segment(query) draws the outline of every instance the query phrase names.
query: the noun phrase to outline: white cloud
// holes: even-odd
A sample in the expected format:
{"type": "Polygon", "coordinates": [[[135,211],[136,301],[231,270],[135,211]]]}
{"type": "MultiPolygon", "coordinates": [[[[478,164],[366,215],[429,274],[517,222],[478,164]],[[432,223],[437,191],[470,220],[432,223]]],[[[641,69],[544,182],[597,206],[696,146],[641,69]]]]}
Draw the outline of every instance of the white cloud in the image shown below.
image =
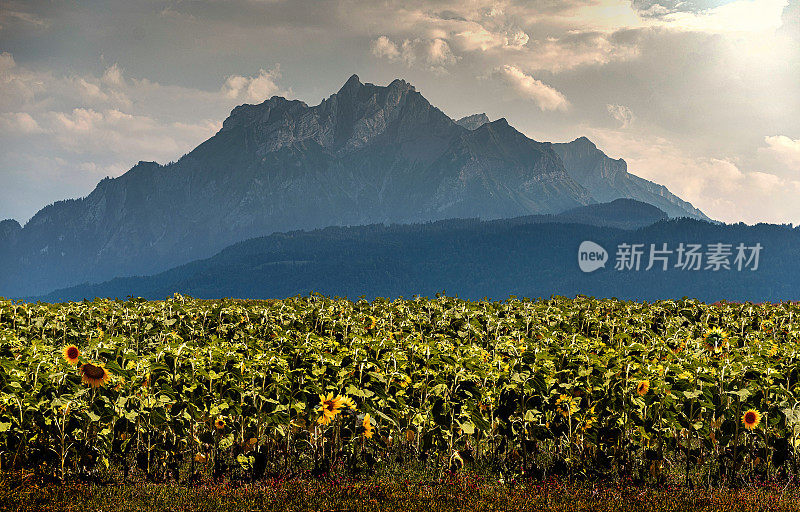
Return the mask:
{"type": "Polygon", "coordinates": [[[634,120],[635,117],[631,109],[626,106],[622,105],[607,104],[606,107],[610,116],[619,122],[621,128],[628,128],[634,120]]]}
{"type": "Polygon", "coordinates": [[[787,0],[737,0],[718,7],[697,12],[680,11],[670,13],[658,18],[656,23],[671,29],[689,31],[698,31],[712,33],[747,32],[773,31],[781,26],[783,10],[787,4],[787,0]]]}
{"type": "Polygon", "coordinates": [[[234,75],[228,77],[222,89],[223,92],[227,98],[239,100],[245,100],[254,103],[260,103],[279,93],[288,94],[275,83],[281,78],[280,68],[277,66],[268,71],[261,69],[257,75],[253,77],[234,75]]]}
{"type": "Polygon", "coordinates": [[[371,48],[372,54],[380,58],[386,58],[393,61],[400,59],[400,52],[396,44],[390,40],[387,36],[383,35],[372,41],[371,48]]]}
{"type": "Polygon", "coordinates": [[[25,112],[13,112],[9,113],[0,113],[0,132],[10,135],[28,135],[42,133],[43,131],[35,119],[29,114],[25,112]]]}
{"type": "Polygon", "coordinates": [[[504,40],[503,35],[491,32],[481,25],[477,25],[476,27],[465,30],[454,35],[456,39],[460,44],[460,47],[466,51],[474,51],[479,50],[484,51],[504,45],[504,40]]]}
{"type": "Polygon", "coordinates": [[[374,56],[387,59],[392,62],[403,62],[407,67],[411,67],[420,62],[424,63],[424,68],[437,73],[447,73],[447,67],[456,63],[460,59],[452,51],[447,41],[441,38],[426,40],[420,38],[406,39],[400,44],[394,42],[386,36],[381,36],[371,42],[371,51],[374,56]]]}
{"type": "Polygon", "coordinates": [[[455,56],[451,50],[448,44],[444,39],[436,38],[429,42],[425,50],[426,56],[426,62],[430,70],[439,73],[446,73],[448,67],[456,63],[460,58],[455,56]]]}
{"type": "Polygon", "coordinates": [[[444,39],[437,38],[430,41],[427,50],[427,63],[432,66],[444,66],[454,64],[457,59],[451,50],[448,44],[444,39]]]}
{"type": "Polygon", "coordinates": [[[533,41],[529,45],[530,51],[524,53],[519,59],[529,70],[542,70],[554,73],[559,73],[587,66],[600,66],[612,63],[628,61],[637,58],[640,54],[636,40],[616,39],[614,33],[573,31],[560,37],[549,37],[542,40],[533,41]]]}
{"type": "Polygon", "coordinates": [[[527,44],[529,40],[529,36],[523,30],[495,31],[491,31],[481,24],[474,24],[467,29],[454,34],[454,38],[459,44],[461,49],[465,51],[475,51],[480,50],[484,52],[491,49],[500,48],[519,50],[523,49],[527,44]]]}
{"type": "Polygon", "coordinates": [[[562,93],[525,73],[517,67],[512,65],[504,65],[498,70],[503,79],[510,83],[517,92],[524,97],[533,100],[541,110],[545,111],[552,110],[567,110],[569,103],[562,93]]]}
{"type": "Polygon", "coordinates": [[[163,163],[178,156],[189,149],[195,141],[201,141],[209,137],[221,127],[221,123],[164,123],[150,116],[129,114],[116,109],[109,109],[98,111],[91,109],[77,108],[69,112],[51,112],[48,117],[48,128],[61,148],[73,153],[87,155],[108,153],[108,148],[118,148],[113,153],[116,161],[122,157],[132,162],[140,160],[155,160],[163,163]]]}
{"type": "Polygon", "coordinates": [[[768,153],[772,155],[791,169],[800,171],[800,139],[795,139],[782,135],[764,137],[767,148],[760,148],[760,151],[768,153]]]}

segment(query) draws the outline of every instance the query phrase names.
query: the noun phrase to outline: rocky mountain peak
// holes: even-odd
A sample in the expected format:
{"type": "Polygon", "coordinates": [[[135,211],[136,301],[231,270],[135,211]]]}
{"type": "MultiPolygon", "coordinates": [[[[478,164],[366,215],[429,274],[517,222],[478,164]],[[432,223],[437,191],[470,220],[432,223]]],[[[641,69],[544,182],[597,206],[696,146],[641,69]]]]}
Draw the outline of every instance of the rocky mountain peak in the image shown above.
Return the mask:
{"type": "Polygon", "coordinates": [[[577,138],[568,144],[576,154],[578,154],[583,157],[601,153],[593,142],[585,136],[582,136],[577,138]]]}
{"type": "Polygon", "coordinates": [[[404,80],[400,79],[394,79],[388,86],[389,89],[397,91],[402,93],[409,92],[415,92],[416,90],[414,86],[404,80]]]}
{"type": "Polygon", "coordinates": [[[361,83],[360,79],[357,74],[353,74],[345,83],[336,94],[341,95],[350,94],[360,89],[364,84],[361,83]]]}
{"type": "Polygon", "coordinates": [[[474,130],[490,122],[488,116],[484,113],[478,113],[463,117],[454,122],[457,124],[469,130],[474,130]]]}

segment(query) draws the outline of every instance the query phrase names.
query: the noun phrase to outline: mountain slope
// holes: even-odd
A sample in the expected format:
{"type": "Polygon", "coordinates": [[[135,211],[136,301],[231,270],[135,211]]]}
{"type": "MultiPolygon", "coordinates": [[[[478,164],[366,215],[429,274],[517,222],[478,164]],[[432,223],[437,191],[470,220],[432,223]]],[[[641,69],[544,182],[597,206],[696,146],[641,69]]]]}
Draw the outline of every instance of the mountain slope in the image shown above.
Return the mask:
{"type": "Polygon", "coordinates": [[[554,150],[558,153],[571,177],[589,191],[598,202],[607,202],[619,198],[628,198],[652,204],[665,212],[671,217],[687,217],[710,221],[708,217],[699,210],[670,192],[667,188],[629,173],[627,169],[627,163],[622,159],[612,159],[600,150],[587,137],[581,137],[571,142],[553,144],[554,150]]]}
{"type": "Polygon", "coordinates": [[[384,297],[431,295],[442,291],[465,298],[548,297],[554,294],[569,296],[579,294],[640,300],[692,297],[711,302],[723,299],[738,301],[773,301],[797,298],[800,274],[785,272],[793,265],[800,250],[800,228],[770,225],[717,225],[692,219],[664,220],[635,231],[562,222],[552,216],[535,216],[482,222],[476,219],[450,220],[414,225],[334,227],[306,232],[279,233],[238,243],[207,259],[190,263],[153,276],[115,279],[105,283],[60,290],[38,299],[55,301],[134,296],[162,299],[176,292],[202,298],[280,298],[315,291],[326,295],[384,297]],[[660,249],[665,242],[672,251],[682,243],[719,244],[763,245],[757,272],[748,268],[738,271],[732,257],[730,270],[683,270],[674,266],[677,256],[673,253],[666,271],[657,266],[649,271],[646,251],[639,271],[615,270],[616,248],[620,243],[654,245],[660,249]],[[589,239],[607,249],[610,260],[605,267],[587,275],[578,269],[578,245],[589,239]]]}
{"type": "Polygon", "coordinates": [[[102,180],[87,198],[59,202],[40,210],[0,252],[0,259],[8,264],[0,278],[0,295],[13,296],[33,294],[81,282],[105,280],[115,276],[152,273],[211,254],[237,241],[278,231],[381,222],[417,222],[456,217],[500,218],[537,213],[553,213],[594,202],[590,194],[570,177],[550,144],[532,141],[500,119],[472,131],[456,124],[404,81],[396,80],[384,87],[361,83],[354,74],[337,93],[313,107],[276,96],[258,105],[243,105],[235,108],[218,133],[172,165],[141,162],[119,178],[102,180]]]}

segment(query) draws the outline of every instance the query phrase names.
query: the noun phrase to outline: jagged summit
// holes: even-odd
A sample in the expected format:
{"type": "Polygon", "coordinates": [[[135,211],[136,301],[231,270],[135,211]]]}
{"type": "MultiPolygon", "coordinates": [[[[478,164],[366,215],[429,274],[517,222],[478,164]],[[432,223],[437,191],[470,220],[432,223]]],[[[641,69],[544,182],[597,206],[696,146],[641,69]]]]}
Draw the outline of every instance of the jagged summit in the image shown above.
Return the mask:
{"type": "Polygon", "coordinates": [[[480,127],[485,124],[490,122],[488,116],[484,113],[477,114],[473,114],[461,118],[454,122],[459,125],[470,130],[474,130],[480,127]]]}
{"type": "Polygon", "coordinates": [[[355,90],[359,88],[363,85],[360,80],[357,74],[353,74],[343,85],[340,89],[337,94],[341,94],[351,90],[355,90]]]}

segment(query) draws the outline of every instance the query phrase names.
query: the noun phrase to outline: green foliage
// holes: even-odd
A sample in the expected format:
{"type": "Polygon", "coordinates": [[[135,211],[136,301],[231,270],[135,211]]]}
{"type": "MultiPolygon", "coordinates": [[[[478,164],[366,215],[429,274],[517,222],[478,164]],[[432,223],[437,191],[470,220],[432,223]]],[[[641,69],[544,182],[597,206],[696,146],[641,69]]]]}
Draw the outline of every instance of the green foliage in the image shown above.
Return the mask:
{"type": "Polygon", "coordinates": [[[254,477],[312,468],[318,472],[371,470],[378,461],[417,460],[445,469],[455,450],[470,464],[487,463],[503,474],[560,475],[596,478],[625,476],[661,483],[668,473],[720,485],[746,478],[789,478],[795,474],[800,427],[799,328],[792,323],[798,305],[704,304],[690,300],[643,303],[583,298],[546,300],[468,301],[451,298],[357,301],[312,295],[273,301],[202,301],[176,296],[168,301],[98,301],[55,305],[0,302],[0,463],[4,470],[27,468],[63,479],[72,474],[94,474],[113,465],[140,472],[151,479],[180,478],[180,471],[254,477]],[[329,424],[320,422],[320,400],[327,395],[352,397],[356,410],[341,409],[329,424]],[[103,365],[111,378],[95,389],[81,379],[81,364],[103,365]],[[749,408],[760,412],[760,425],[749,431],[741,419],[749,408]],[[63,349],[73,344],[82,352],[77,366],[65,360],[63,349]],[[368,412],[375,435],[364,437],[363,420],[368,412]]]}

